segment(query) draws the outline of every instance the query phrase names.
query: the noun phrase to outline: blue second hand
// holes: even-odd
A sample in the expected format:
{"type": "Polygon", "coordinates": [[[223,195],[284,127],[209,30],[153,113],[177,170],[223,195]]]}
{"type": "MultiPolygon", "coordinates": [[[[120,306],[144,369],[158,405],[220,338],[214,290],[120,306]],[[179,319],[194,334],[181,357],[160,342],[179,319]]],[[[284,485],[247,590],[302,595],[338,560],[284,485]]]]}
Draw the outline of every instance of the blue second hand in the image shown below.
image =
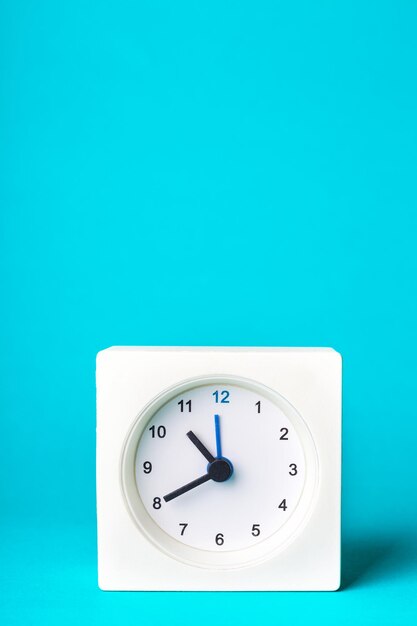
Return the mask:
{"type": "Polygon", "coordinates": [[[220,417],[217,413],[214,416],[215,423],[215,427],[216,445],[217,455],[216,453],[217,458],[221,458],[222,456],[221,447],[220,426],[220,417]]]}

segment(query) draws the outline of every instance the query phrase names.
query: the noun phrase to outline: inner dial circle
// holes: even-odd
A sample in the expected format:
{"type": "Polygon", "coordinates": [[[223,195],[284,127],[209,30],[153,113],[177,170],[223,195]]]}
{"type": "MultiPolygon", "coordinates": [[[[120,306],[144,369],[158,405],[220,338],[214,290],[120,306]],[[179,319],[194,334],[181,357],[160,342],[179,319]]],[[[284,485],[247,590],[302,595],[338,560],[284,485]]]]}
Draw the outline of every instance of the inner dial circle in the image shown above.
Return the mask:
{"type": "Polygon", "coordinates": [[[294,425],[279,406],[260,392],[235,384],[200,384],[172,398],[154,413],[142,433],[135,456],[135,475],[138,492],[145,508],[156,524],[172,538],[191,547],[214,552],[242,550],[261,542],[279,530],[285,524],[297,507],[305,484],[305,457],[302,445],[294,425]],[[192,481],[198,481],[197,485],[184,490],[192,481]],[[200,442],[209,456],[199,447],[200,442]]]}

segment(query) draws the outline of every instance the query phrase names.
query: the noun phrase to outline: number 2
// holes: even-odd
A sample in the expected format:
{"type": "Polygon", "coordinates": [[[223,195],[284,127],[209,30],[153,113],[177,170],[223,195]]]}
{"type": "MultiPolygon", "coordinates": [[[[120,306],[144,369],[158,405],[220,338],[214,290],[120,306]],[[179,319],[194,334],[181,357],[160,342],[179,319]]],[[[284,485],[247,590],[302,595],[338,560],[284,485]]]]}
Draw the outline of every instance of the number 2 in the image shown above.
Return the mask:
{"type": "Polygon", "coordinates": [[[280,438],[280,440],[288,441],[288,437],[287,436],[289,431],[288,428],[283,427],[283,428],[280,429],[280,431],[282,434],[280,438]]]}

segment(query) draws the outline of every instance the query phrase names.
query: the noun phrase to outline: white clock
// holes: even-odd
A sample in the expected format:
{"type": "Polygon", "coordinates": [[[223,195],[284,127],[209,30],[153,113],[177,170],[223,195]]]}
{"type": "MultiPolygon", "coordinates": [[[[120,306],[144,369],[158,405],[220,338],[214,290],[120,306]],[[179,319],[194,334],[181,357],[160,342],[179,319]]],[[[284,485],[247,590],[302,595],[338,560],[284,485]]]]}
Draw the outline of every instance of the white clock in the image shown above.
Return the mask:
{"type": "Polygon", "coordinates": [[[179,589],[337,589],[340,582],[340,475],[341,359],[332,349],[224,348],[137,348],[112,348],[99,353],[97,364],[97,491],[99,563],[99,582],[101,589],[179,589]]]}

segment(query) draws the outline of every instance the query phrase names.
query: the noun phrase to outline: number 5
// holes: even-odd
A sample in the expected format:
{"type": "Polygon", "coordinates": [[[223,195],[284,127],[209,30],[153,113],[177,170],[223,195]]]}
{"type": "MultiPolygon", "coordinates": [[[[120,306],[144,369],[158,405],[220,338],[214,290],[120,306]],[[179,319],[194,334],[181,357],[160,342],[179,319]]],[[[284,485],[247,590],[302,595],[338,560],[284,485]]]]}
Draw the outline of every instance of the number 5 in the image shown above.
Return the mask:
{"type": "Polygon", "coordinates": [[[260,525],[258,524],[253,524],[252,529],[252,534],[255,538],[256,537],[260,535],[260,525]]]}

